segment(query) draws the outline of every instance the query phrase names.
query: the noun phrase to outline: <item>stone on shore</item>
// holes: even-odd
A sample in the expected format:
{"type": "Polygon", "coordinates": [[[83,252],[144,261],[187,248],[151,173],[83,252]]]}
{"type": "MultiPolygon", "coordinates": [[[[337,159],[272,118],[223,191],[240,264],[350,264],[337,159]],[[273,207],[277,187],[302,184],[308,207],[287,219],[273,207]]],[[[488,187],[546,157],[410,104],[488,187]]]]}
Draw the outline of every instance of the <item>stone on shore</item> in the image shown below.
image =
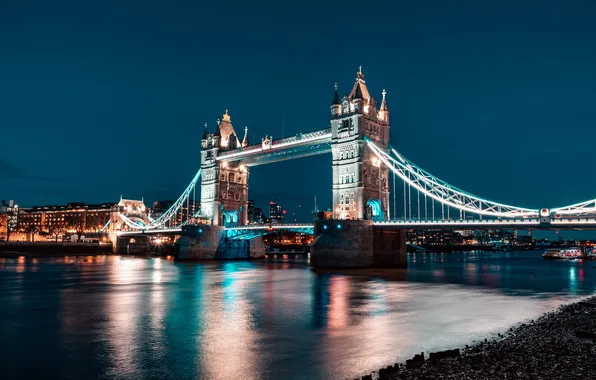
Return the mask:
{"type": "Polygon", "coordinates": [[[560,307],[557,311],[548,313],[536,320],[512,328],[497,341],[487,341],[468,347],[461,352],[457,349],[434,353],[425,361],[423,355],[418,355],[407,361],[405,365],[396,365],[379,371],[379,380],[408,380],[413,379],[426,380],[435,379],[462,380],[466,379],[475,380],[520,379],[537,380],[542,379],[555,380],[596,379],[596,296],[588,299],[560,307]]]}

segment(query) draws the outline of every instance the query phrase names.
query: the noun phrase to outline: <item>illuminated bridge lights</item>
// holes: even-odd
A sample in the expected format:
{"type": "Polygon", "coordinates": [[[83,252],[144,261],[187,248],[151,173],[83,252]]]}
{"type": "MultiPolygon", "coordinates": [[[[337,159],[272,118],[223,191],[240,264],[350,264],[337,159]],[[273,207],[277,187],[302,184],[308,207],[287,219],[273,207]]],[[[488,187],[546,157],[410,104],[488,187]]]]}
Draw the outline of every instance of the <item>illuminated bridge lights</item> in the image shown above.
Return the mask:
{"type": "MultiPolygon", "coordinates": [[[[375,226],[403,228],[412,228],[446,226],[470,227],[483,226],[499,226],[517,228],[546,228],[550,225],[572,228],[591,228],[596,225],[596,199],[591,200],[563,207],[553,208],[532,209],[508,205],[488,200],[459,189],[425,171],[403,156],[392,147],[388,154],[365,136],[364,141],[374,154],[374,166],[384,165],[405,183],[426,197],[430,197],[433,202],[437,201],[441,207],[452,208],[460,211],[460,219],[454,220],[450,219],[424,220],[420,218],[420,208],[418,212],[418,221],[409,217],[404,220],[374,221],[375,226]],[[466,212],[480,217],[475,219],[465,219],[466,212]]],[[[260,144],[220,153],[217,158],[224,167],[228,162],[242,161],[241,171],[251,166],[323,153],[330,151],[331,129],[320,130],[274,141],[270,147],[266,149],[260,144]]],[[[148,224],[144,225],[135,219],[119,213],[119,217],[132,231],[119,231],[120,234],[132,235],[142,233],[166,232],[175,233],[181,232],[181,228],[165,228],[166,224],[173,218],[194,191],[201,174],[200,169],[191,182],[173,205],[162,215],[155,219],[148,217],[148,224]]],[[[313,224],[296,225],[244,226],[225,229],[230,233],[238,236],[249,233],[253,236],[276,230],[288,230],[312,233],[313,224]]],[[[329,230],[329,226],[325,223],[322,230],[329,230]]],[[[342,224],[336,224],[336,229],[342,229],[342,224]]],[[[108,229],[108,222],[102,230],[108,229]]],[[[185,220],[182,226],[190,222],[185,220]]],[[[192,216],[197,217],[198,213],[192,216]]]]}

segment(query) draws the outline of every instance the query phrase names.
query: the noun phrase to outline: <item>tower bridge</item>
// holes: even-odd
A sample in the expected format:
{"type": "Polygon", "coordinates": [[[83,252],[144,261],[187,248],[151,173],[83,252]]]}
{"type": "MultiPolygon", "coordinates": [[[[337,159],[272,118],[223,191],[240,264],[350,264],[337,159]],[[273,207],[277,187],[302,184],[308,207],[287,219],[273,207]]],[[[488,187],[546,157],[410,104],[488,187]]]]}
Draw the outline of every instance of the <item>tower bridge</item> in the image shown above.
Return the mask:
{"type": "Polygon", "coordinates": [[[121,207],[110,227],[115,240],[120,241],[153,233],[165,233],[167,223],[192,196],[194,202],[197,183],[200,187],[201,210],[179,226],[167,229],[167,233],[177,233],[182,235],[177,242],[177,257],[182,260],[221,259],[258,257],[265,254],[261,236],[274,230],[293,230],[315,234],[311,250],[311,264],[315,267],[333,267],[406,266],[405,231],[409,229],[485,229],[596,229],[596,199],[564,207],[533,209],[499,203],[474,195],[449,184],[417,166],[390,145],[390,114],[384,89],[379,104],[369,92],[361,68],[349,93],[340,98],[336,83],[330,110],[330,121],[327,127],[310,129],[294,136],[276,140],[268,134],[258,142],[249,142],[247,127],[242,140],[237,134],[227,109],[211,133],[206,124],[201,143],[201,167],[189,185],[172,207],[157,219],[128,215],[126,206],[121,207]],[[250,168],[254,166],[331,152],[333,220],[316,220],[314,224],[255,226],[248,226],[248,196],[250,168]],[[397,200],[396,191],[403,183],[403,204],[397,200]],[[401,216],[397,213],[397,204],[403,205],[401,216]]]}

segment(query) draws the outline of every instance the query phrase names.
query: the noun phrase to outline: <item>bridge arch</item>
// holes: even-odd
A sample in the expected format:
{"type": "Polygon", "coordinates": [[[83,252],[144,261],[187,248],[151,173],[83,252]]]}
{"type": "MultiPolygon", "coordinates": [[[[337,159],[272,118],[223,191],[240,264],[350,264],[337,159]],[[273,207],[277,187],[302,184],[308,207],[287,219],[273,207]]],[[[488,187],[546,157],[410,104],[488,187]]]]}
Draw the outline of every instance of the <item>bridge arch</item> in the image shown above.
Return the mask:
{"type": "Polygon", "coordinates": [[[224,210],[223,213],[223,223],[225,227],[233,227],[238,225],[239,219],[239,215],[237,210],[224,210]]]}
{"type": "Polygon", "coordinates": [[[385,220],[385,215],[383,210],[381,201],[378,199],[370,199],[366,202],[365,219],[376,221],[385,220]]]}

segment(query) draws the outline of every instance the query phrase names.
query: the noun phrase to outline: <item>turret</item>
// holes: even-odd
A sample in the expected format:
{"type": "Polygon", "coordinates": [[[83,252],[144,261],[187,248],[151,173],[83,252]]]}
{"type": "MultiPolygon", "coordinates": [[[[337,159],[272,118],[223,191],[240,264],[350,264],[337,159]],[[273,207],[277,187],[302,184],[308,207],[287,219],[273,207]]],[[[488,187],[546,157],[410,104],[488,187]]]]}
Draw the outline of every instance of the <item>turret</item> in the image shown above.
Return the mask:
{"type": "Polygon", "coordinates": [[[245,147],[249,145],[248,134],[248,128],[249,127],[245,126],[245,134],[242,143],[242,147],[245,147]]]}
{"type": "Polygon", "coordinates": [[[203,134],[202,139],[205,140],[208,138],[208,128],[207,128],[208,126],[206,122],[204,125],[204,130],[203,134]]]}
{"type": "Polygon", "coordinates": [[[385,89],[383,89],[382,96],[383,96],[381,106],[377,116],[378,120],[383,121],[385,124],[389,124],[389,111],[386,102],[386,93],[385,89]]]}
{"type": "Polygon", "coordinates": [[[227,109],[222,118],[221,122],[218,122],[218,132],[220,136],[220,147],[223,149],[235,149],[237,146],[238,138],[231,123],[231,117],[227,109]]]}
{"type": "Polygon", "coordinates": [[[334,95],[333,100],[331,106],[331,113],[332,117],[340,116],[341,112],[341,104],[340,99],[338,93],[338,86],[337,81],[334,86],[335,90],[334,91],[334,95]]]}
{"type": "Polygon", "coordinates": [[[354,106],[354,111],[360,113],[368,113],[368,109],[369,103],[371,97],[369,93],[364,80],[364,76],[362,72],[362,67],[361,65],[357,74],[356,81],[349,96],[350,100],[354,106]]]}

